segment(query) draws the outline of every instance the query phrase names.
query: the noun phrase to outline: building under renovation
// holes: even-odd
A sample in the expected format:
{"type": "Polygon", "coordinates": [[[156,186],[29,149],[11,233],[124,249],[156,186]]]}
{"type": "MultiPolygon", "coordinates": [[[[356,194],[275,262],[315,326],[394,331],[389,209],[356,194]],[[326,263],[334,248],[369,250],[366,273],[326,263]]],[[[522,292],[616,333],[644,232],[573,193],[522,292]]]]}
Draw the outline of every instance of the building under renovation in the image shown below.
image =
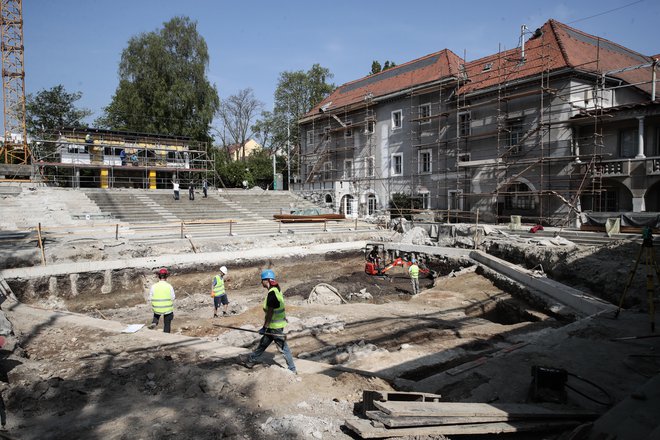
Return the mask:
{"type": "Polygon", "coordinates": [[[173,181],[193,182],[207,175],[211,166],[206,151],[206,144],[197,142],[185,137],[147,134],[87,128],[67,128],[59,131],[53,140],[40,140],[41,148],[35,152],[35,165],[39,165],[40,179],[59,186],[98,188],[142,188],[146,189],[171,188],[173,181]]]}
{"type": "Polygon", "coordinates": [[[551,19],[532,33],[522,26],[519,46],[471,62],[446,49],[375,74],[342,85],[299,121],[301,129],[300,183],[295,188],[325,201],[346,214],[373,215],[390,209],[393,193],[405,194],[422,209],[444,211],[457,220],[509,221],[512,215],[521,217],[524,221],[558,225],[577,225],[623,215],[633,223],[650,221],[658,227],[657,214],[660,209],[660,101],[656,100],[656,59],[596,36],[590,35],[551,19]]]}

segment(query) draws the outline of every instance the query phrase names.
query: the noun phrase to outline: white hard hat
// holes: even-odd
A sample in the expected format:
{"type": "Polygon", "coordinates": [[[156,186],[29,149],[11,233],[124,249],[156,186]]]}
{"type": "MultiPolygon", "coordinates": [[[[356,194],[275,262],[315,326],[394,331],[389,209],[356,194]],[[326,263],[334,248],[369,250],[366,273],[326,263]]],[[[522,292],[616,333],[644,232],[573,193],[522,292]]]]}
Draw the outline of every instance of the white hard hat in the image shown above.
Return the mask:
{"type": "Polygon", "coordinates": [[[221,266],[219,270],[225,275],[226,275],[228,271],[226,267],[227,266],[221,266]]]}

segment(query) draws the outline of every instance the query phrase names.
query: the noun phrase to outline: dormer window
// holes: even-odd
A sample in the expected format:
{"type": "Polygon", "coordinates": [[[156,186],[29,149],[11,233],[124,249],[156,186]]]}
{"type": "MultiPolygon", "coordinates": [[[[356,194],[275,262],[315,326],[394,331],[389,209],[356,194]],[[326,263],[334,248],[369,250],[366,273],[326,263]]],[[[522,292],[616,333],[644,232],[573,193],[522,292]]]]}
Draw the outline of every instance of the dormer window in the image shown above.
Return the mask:
{"type": "Polygon", "coordinates": [[[487,63],[485,64],[484,65],[482,71],[485,72],[490,71],[492,68],[493,63],[487,63]]]}

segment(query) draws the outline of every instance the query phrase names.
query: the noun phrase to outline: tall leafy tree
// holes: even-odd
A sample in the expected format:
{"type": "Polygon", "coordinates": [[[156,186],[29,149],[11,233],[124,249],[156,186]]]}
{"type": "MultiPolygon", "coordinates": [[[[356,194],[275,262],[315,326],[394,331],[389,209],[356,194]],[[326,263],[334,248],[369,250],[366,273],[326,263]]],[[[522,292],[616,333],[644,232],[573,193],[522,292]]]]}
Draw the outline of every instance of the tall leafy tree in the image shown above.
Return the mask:
{"type": "Polygon", "coordinates": [[[58,135],[58,129],[65,127],[77,127],[83,125],[83,119],[93,114],[89,109],[77,108],[75,104],[82,96],[82,92],[67,92],[63,85],[58,85],[49,89],[45,89],[35,94],[26,95],[26,127],[30,137],[41,140],[32,146],[35,156],[42,157],[53,152],[55,148],[54,143],[48,141],[56,139],[58,135]]]}
{"type": "Polygon", "coordinates": [[[225,147],[229,144],[236,144],[240,145],[242,150],[241,159],[245,161],[245,145],[252,135],[252,128],[259,111],[263,107],[263,103],[256,98],[251,87],[240,91],[236,94],[230,96],[226,99],[221,101],[220,108],[218,113],[221,126],[221,129],[215,129],[225,147]]]}
{"type": "Polygon", "coordinates": [[[308,71],[286,71],[281,73],[274,96],[275,103],[273,112],[263,112],[260,120],[255,124],[257,132],[262,136],[267,133],[269,137],[269,144],[272,151],[286,150],[288,146],[291,153],[290,157],[292,170],[299,151],[299,131],[297,121],[332,92],[335,88],[334,84],[327,82],[334,76],[329,70],[318,64],[314,64],[308,71]]]}
{"type": "Polygon", "coordinates": [[[392,61],[386,60],[382,66],[380,62],[376,60],[374,60],[373,62],[372,60],[372,65],[370,73],[369,72],[370,75],[382,72],[391,68],[396,67],[396,63],[392,61]]]}
{"type": "Polygon", "coordinates": [[[132,37],[122,54],[119,69],[119,84],[110,104],[105,109],[105,114],[97,121],[98,125],[112,129],[187,136],[203,141],[210,140],[210,129],[212,120],[219,107],[219,98],[216,88],[206,79],[209,57],[206,42],[197,31],[196,22],[187,17],[176,17],[165,23],[161,29],[132,37]]]}

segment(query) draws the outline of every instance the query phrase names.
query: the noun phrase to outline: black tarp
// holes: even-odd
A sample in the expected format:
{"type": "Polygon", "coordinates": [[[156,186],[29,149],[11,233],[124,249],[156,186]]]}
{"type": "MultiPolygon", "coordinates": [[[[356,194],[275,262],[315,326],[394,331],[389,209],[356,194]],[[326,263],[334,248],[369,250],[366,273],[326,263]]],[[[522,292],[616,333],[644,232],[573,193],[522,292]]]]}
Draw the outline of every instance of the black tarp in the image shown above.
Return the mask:
{"type": "Polygon", "coordinates": [[[583,213],[583,224],[588,225],[605,227],[607,220],[612,218],[620,220],[620,226],[641,227],[648,226],[655,229],[660,228],[660,213],[654,212],[644,212],[636,213],[628,212],[624,213],[616,212],[591,212],[587,213],[583,213]]]}

